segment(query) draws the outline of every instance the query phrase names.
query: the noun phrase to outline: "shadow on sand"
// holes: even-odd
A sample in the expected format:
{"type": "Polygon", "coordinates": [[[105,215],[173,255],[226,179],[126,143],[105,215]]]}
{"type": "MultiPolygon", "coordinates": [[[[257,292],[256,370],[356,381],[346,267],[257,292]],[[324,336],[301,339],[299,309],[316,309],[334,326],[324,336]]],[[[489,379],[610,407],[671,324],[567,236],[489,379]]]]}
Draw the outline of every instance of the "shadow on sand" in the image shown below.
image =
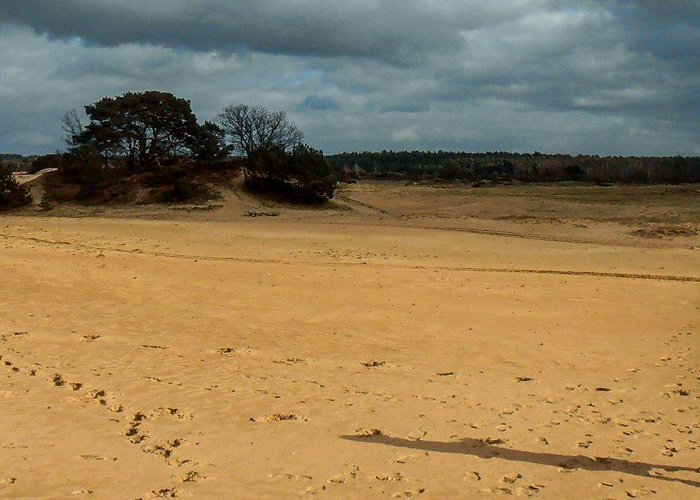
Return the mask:
{"type": "Polygon", "coordinates": [[[614,458],[593,458],[581,455],[568,455],[532,452],[495,446],[483,440],[470,438],[465,438],[457,442],[417,441],[381,435],[367,437],[361,436],[341,436],[342,439],[371,444],[380,444],[397,447],[436,452],[468,455],[486,459],[493,458],[551,466],[567,469],[580,469],[592,471],[614,471],[654,479],[677,482],[696,487],[700,487],[700,481],[664,476],[663,473],[687,471],[700,474],[700,467],[673,466],[632,461],[614,458]]]}

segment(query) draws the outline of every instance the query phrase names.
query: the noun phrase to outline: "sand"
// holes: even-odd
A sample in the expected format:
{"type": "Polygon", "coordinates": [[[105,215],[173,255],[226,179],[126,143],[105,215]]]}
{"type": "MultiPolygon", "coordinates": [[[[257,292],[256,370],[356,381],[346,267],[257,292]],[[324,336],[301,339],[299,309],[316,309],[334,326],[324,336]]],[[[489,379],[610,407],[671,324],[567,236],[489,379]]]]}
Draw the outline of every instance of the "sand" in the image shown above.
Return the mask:
{"type": "Polygon", "coordinates": [[[697,195],[679,194],[687,203],[628,199],[608,206],[532,191],[517,198],[460,191],[404,200],[397,185],[369,184],[348,187],[330,210],[298,210],[281,207],[279,217],[244,217],[244,211],[261,204],[233,193],[212,210],[140,209],[67,209],[50,218],[22,212],[0,217],[0,498],[43,497],[145,498],[156,496],[246,498],[324,495],[339,498],[525,496],[541,498],[690,498],[700,495],[700,362],[700,236],[689,234],[651,239],[634,231],[667,220],[670,213],[678,224],[697,225],[697,195]]]}

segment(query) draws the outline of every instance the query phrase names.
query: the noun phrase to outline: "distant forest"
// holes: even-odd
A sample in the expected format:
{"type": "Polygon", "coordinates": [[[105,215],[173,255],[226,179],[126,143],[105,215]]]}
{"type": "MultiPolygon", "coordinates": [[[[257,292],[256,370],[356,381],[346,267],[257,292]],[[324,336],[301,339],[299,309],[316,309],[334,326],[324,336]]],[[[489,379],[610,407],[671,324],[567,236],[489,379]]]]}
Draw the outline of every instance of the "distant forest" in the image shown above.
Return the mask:
{"type": "Polygon", "coordinates": [[[415,181],[437,179],[477,183],[486,182],[505,182],[515,180],[526,182],[576,181],[598,183],[658,184],[700,183],[700,157],[605,157],[584,155],[576,156],[560,154],[490,152],[480,153],[441,151],[384,151],[343,153],[327,157],[343,180],[364,179],[411,180],[415,181]]]}
{"type": "Polygon", "coordinates": [[[34,156],[28,157],[18,154],[0,154],[0,168],[5,168],[11,171],[21,171],[30,169],[33,161],[36,157],[34,156]]]}

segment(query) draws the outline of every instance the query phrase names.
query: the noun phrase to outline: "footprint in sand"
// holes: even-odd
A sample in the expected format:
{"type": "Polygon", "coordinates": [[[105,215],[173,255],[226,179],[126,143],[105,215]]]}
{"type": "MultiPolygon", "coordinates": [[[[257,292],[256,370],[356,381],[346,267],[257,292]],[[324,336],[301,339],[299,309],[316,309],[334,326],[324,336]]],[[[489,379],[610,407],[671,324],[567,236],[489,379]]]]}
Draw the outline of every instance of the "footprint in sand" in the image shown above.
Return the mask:
{"type": "Polygon", "coordinates": [[[371,429],[359,428],[355,430],[355,435],[359,437],[369,437],[378,436],[382,435],[382,434],[381,430],[375,428],[371,429]]]}
{"type": "Polygon", "coordinates": [[[294,414],[289,414],[278,413],[274,414],[260,417],[251,417],[249,420],[253,422],[270,422],[293,421],[301,421],[305,422],[308,420],[304,417],[298,416],[294,414]]]}
{"type": "Polygon", "coordinates": [[[180,478],[181,483],[182,482],[197,482],[202,481],[206,479],[206,477],[201,475],[196,471],[190,471],[180,478]]]}
{"type": "MultiPolygon", "coordinates": [[[[404,464],[415,460],[420,458],[422,456],[413,454],[411,455],[406,455],[394,458],[393,462],[400,464],[404,464]]],[[[425,452],[426,456],[429,452],[425,452]]],[[[377,431],[379,430],[375,429],[373,429],[377,431]]],[[[379,436],[381,434],[381,430],[380,432],[379,436]]]]}
{"type": "Polygon", "coordinates": [[[417,430],[419,431],[413,431],[408,434],[408,439],[412,441],[419,441],[427,435],[427,431],[421,430],[417,430]]]}
{"type": "Polygon", "coordinates": [[[93,390],[90,394],[90,398],[95,401],[99,403],[101,405],[106,406],[107,404],[107,392],[104,390],[99,389],[97,390],[93,390]]]}
{"type": "Polygon", "coordinates": [[[78,455],[83,460],[108,461],[107,460],[115,461],[118,459],[116,458],[111,458],[111,459],[97,455],[89,454],[78,455]]]}
{"type": "Polygon", "coordinates": [[[160,498],[165,497],[177,497],[180,495],[180,491],[176,488],[165,488],[157,490],[152,490],[149,496],[154,497],[160,498]]]}
{"type": "Polygon", "coordinates": [[[631,456],[634,452],[634,450],[630,448],[626,447],[618,447],[613,453],[614,456],[618,458],[623,458],[631,456]]]}
{"type": "Polygon", "coordinates": [[[680,451],[676,447],[664,445],[660,452],[662,456],[672,457],[677,453],[680,451]]]}
{"type": "Polygon", "coordinates": [[[545,488],[545,486],[540,484],[532,484],[525,487],[521,487],[517,489],[517,494],[524,494],[528,496],[534,496],[545,488]]]}
{"type": "Polygon", "coordinates": [[[142,448],[143,452],[157,455],[162,457],[167,460],[172,456],[173,450],[165,445],[159,444],[150,445],[142,448]]]}
{"type": "Polygon", "coordinates": [[[148,438],[148,434],[146,430],[141,429],[141,424],[147,419],[146,415],[138,411],[132,418],[127,429],[124,434],[132,444],[138,444],[142,442],[148,438]]]}
{"type": "Polygon", "coordinates": [[[489,437],[486,438],[481,440],[484,444],[491,445],[499,445],[504,444],[507,442],[505,440],[498,438],[494,439],[489,437]]]}
{"type": "Polygon", "coordinates": [[[294,481],[298,481],[302,480],[304,481],[313,480],[313,476],[307,475],[302,475],[287,473],[269,473],[269,477],[273,479],[284,479],[294,481]]]}
{"type": "Polygon", "coordinates": [[[404,477],[400,472],[397,472],[392,474],[379,474],[375,476],[375,480],[376,479],[383,482],[397,481],[395,482],[410,482],[410,479],[404,477]]]}
{"type": "Polygon", "coordinates": [[[651,495],[655,495],[656,491],[655,490],[642,487],[642,488],[638,489],[628,490],[625,492],[628,497],[632,498],[636,498],[651,495]]]}
{"type": "Polygon", "coordinates": [[[464,477],[464,479],[472,481],[481,481],[482,478],[480,473],[476,471],[469,471],[464,477]]]}
{"type": "Polygon", "coordinates": [[[125,411],[125,407],[123,405],[119,404],[111,406],[108,408],[110,412],[116,413],[120,413],[124,411],[125,411]]]}
{"type": "Polygon", "coordinates": [[[186,413],[179,409],[174,407],[166,407],[168,408],[159,407],[151,412],[151,417],[154,416],[170,415],[179,419],[195,419],[195,413],[186,413]]]}
{"type": "Polygon", "coordinates": [[[512,476],[505,476],[500,479],[499,480],[500,483],[505,484],[512,484],[516,482],[518,480],[522,478],[521,474],[518,473],[512,476]]]}
{"type": "Polygon", "coordinates": [[[426,490],[425,488],[418,488],[420,489],[409,491],[399,492],[392,495],[393,498],[407,498],[424,494],[426,490]]]}
{"type": "Polygon", "coordinates": [[[373,360],[371,361],[360,363],[364,366],[368,368],[374,368],[379,367],[386,366],[386,362],[384,361],[379,361],[373,360]]]}
{"type": "Polygon", "coordinates": [[[11,332],[7,334],[1,334],[0,337],[0,341],[5,342],[13,338],[19,338],[29,336],[28,332],[24,331],[18,331],[14,332],[11,332]]]}
{"type": "Polygon", "coordinates": [[[491,494],[496,493],[509,496],[513,496],[514,495],[514,491],[509,488],[501,487],[494,487],[492,488],[491,488],[480,490],[481,493],[487,494],[491,494]]]}

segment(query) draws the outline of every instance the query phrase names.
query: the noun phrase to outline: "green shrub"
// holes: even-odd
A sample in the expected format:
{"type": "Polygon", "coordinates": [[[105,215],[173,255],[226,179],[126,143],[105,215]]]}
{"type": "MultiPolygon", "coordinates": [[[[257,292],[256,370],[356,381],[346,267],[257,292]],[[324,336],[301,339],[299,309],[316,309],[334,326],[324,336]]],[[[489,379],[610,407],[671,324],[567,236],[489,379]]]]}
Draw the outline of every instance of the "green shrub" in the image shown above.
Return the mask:
{"type": "Polygon", "coordinates": [[[53,210],[54,206],[50,196],[45,193],[44,193],[38,205],[41,212],[42,211],[49,211],[53,210]]]}

